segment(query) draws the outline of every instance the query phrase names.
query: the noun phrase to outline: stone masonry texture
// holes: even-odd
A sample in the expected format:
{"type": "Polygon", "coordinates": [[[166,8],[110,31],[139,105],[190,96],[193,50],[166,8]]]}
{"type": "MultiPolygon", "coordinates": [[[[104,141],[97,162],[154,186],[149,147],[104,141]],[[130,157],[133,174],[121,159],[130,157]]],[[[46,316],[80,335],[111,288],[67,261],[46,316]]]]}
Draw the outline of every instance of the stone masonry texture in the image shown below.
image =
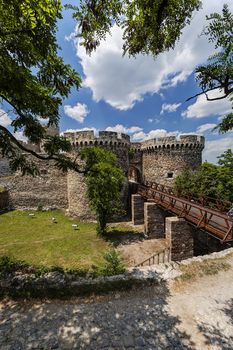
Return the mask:
{"type": "Polygon", "coordinates": [[[166,238],[169,242],[171,253],[171,261],[179,261],[193,257],[194,246],[193,245],[193,238],[192,231],[190,226],[184,219],[176,217],[167,217],[166,220],[166,238]]]}
{"type": "MultiPolygon", "coordinates": [[[[94,131],[88,130],[89,131],[70,132],[63,135],[73,144],[73,150],[71,156],[79,157],[80,152],[83,148],[96,146],[105,148],[116,154],[118,163],[124,172],[125,176],[131,180],[136,182],[151,181],[163,184],[172,185],[176,176],[187,167],[194,169],[200,165],[202,160],[202,151],[204,147],[204,138],[197,135],[182,135],[178,140],[175,136],[148,140],[138,143],[130,142],[130,138],[128,135],[114,132],[104,131],[100,131],[98,136],[94,136],[94,131]]],[[[9,192],[9,207],[16,209],[35,209],[39,206],[46,208],[56,208],[67,209],[71,214],[83,219],[87,219],[94,218],[86,196],[86,188],[84,177],[78,173],[70,172],[67,175],[59,171],[52,162],[35,160],[40,170],[40,176],[34,177],[26,176],[22,177],[20,173],[11,173],[8,160],[0,158],[0,186],[6,187],[9,192]]],[[[129,187],[126,182],[122,194],[122,200],[126,206],[129,187]]],[[[24,146],[34,150],[35,146],[24,144],[24,146]]],[[[43,145],[36,150],[43,153],[43,145]]],[[[54,132],[58,135],[58,130],[51,130],[54,132]]]]}
{"type": "Polygon", "coordinates": [[[0,185],[9,190],[9,207],[13,209],[35,209],[41,206],[48,209],[51,208],[68,208],[67,187],[67,176],[58,170],[51,161],[34,160],[41,172],[39,176],[31,177],[33,176],[23,176],[19,173],[9,174],[6,176],[0,177],[0,185]]]}
{"type": "Polygon", "coordinates": [[[149,236],[149,238],[164,238],[165,236],[165,232],[164,217],[162,209],[159,208],[156,204],[148,202],[144,203],[144,220],[145,234],[149,236]]]}
{"type": "Polygon", "coordinates": [[[134,225],[140,225],[144,224],[144,201],[141,195],[135,194],[133,195],[132,196],[132,221],[134,225]]]}

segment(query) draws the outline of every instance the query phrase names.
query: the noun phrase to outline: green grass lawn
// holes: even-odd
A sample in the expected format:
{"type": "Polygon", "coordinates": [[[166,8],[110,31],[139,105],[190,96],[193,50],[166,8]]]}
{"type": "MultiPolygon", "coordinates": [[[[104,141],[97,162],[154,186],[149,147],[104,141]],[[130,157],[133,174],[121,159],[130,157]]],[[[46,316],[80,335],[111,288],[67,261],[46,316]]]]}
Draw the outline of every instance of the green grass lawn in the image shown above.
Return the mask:
{"type": "Polygon", "coordinates": [[[95,230],[97,226],[93,223],[81,223],[66,217],[63,213],[58,211],[42,212],[30,212],[36,214],[33,218],[29,217],[29,212],[13,211],[0,215],[0,256],[8,256],[15,259],[24,261],[33,265],[40,265],[48,267],[53,266],[60,266],[64,268],[75,269],[90,269],[92,264],[99,265],[103,260],[103,254],[110,249],[110,244],[102,238],[98,237],[95,230]],[[74,230],[71,224],[78,224],[79,230],[74,230]],[[52,223],[52,217],[57,218],[57,223],[52,223]]]}

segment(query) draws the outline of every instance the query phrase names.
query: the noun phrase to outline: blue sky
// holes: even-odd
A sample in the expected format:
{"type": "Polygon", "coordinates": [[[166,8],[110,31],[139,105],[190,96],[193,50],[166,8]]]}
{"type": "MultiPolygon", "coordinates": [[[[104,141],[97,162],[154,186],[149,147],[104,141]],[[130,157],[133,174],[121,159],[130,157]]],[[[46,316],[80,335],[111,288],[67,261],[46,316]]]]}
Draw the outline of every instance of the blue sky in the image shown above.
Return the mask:
{"type": "MultiPolygon", "coordinates": [[[[220,136],[210,130],[218,123],[220,117],[231,110],[231,104],[225,100],[214,102],[207,102],[203,96],[186,103],[187,98],[199,92],[198,86],[195,81],[194,70],[196,66],[205,62],[207,58],[214,50],[205,37],[200,35],[205,24],[205,16],[213,12],[220,12],[224,3],[228,3],[233,12],[233,0],[203,0],[202,10],[194,14],[190,25],[185,28],[182,36],[175,49],[162,54],[155,60],[151,57],[139,55],[136,59],[122,56],[122,34],[121,29],[114,27],[111,33],[92,56],[86,55],[84,49],[74,36],[76,23],[72,18],[72,10],[64,11],[63,18],[59,23],[58,40],[62,50],[60,54],[64,57],[65,62],[71,64],[80,74],[83,79],[83,86],[79,91],[73,90],[68,99],[66,99],[60,109],[61,118],[60,127],[61,132],[72,129],[77,130],[87,128],[93,128],[97,130],[112,130],[129,133],[134,141],[174,134],[178,135],[182,133],[202,133],[206,138],[206,147],[202,158],[215,163],[217,154],[218,155],[228,148],[233,148],[232,132],[220,136]]],[[[77,4],[77,0],[73,0],[69,3],[77,4]]]]}

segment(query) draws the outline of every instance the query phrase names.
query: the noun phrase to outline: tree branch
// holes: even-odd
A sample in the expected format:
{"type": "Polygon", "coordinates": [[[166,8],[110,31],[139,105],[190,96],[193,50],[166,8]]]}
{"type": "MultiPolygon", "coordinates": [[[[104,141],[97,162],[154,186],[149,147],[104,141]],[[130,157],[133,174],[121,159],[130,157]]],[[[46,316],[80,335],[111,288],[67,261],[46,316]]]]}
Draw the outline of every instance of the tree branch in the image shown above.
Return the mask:
{"type": "MultiPolygon", "coordinates": [[[[221,97],[217,97],[212,99],[212,98],[210,99],[207,94],[207,92],[214,91],[212,90],[218,89],[222,89],[225,87],[221,85],[210,89],[208,89],[197,94],[185,100],[185,102],[187,102],[201,95],[205,94],[208,101],[211,101],[218,100],[226,98],[230,94],[233,92],[233,88],[229,89],[228,92],[228,93],[221,97]]],[[[228,84],[231,85],[231,82],[228,84]]]]}
{"type": "Polygon", "coordinates": [[[213,98],[209,98],[206,92],[205,93],[205,94],[207,101],[213,101],[225,99],[228,95],[226,95],[219,97],[213,98]]]}
{"type": "MultiPolygon", "coordinates": [[[[29,149],[22,144],[13,136],[9,130],[1,125],[0,126],[0,131],[1,129],[19,149],[25,152],[30,154],[36,158],[42,160],[53,160],[59,162],[60,160],[59,155],[54,155],[44,156],[35,152],[35,151],[29,149]]],[[[88,170],[89,169],[81,170],[76,162],[77,157],[74,162],[72,164],[72,170],[82,174],[86,174],[88,170]]],[[[70,162],[70,158],[66,158],[69,160],[70,162]]]]}
{"type": "Polygon", "coordinates": [[[4,37],[5,36],[19,34],[28,34],[32,32],[33,31],[29,28],[27,29],[17,29],[9,31],[2,31],[0,28],[0,36],[4,37]]]}
{"type": "Polygon", "coordinates": [[[36,157],[37,158],[43,160],[48,160],[52,159],[56,160],[56,158],[50,158],[53,156],[43,156],[39,154],[34,151],[27,148],[22,144],[13,136],[9,130],[1,125],[0,126],[0,130],[2,130],[10,139],[18,148],[27,153],[29,153],[36,157]]]}

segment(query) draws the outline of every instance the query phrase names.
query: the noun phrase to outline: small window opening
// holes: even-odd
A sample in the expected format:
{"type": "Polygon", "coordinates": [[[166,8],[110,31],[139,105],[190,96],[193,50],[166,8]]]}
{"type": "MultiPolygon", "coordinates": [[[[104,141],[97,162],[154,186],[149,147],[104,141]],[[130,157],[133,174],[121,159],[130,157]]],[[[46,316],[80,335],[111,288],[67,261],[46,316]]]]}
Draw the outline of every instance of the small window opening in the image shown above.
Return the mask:
{"type": "Polygon", "coordinates": [[[167,174],[167,178],[173,178],[173,172],[168,172],[167,174]]]}

